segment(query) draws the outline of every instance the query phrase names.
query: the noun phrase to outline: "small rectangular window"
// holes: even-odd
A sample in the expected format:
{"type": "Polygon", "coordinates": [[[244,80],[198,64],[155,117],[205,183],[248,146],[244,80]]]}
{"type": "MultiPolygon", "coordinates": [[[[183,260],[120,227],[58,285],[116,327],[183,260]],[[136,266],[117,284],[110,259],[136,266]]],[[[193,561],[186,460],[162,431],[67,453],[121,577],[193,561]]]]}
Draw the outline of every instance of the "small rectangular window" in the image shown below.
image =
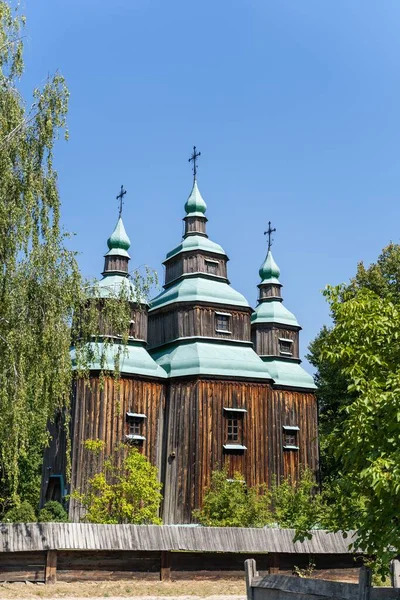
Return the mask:
{"type": "Polygon", "coordinates": [[[138,419],[132,419],[129,423],[129,435],[135,436],[139,436],[142,435],[142,429],[143,421],[138,419]]]}
{"type": "Polygon", "coordinates": [[[217,261],[209,260],[205,260],[205,262],[206,272],[210,274],[216,275],[218,271],[219,262],[217,261]]]}
{"type": "Polygon", "coordinates": [[[232,332],[230,330],[231,316],[230,314],[222,313],[216,313],[215,318],[215,327],[217,332],[223,332],[228,333],[232,332]]]}
{"type": "Polygon", "coordinates": [[[144,435],[144,426],[146,415],[140,413],[128,412],[126,415],[126,423],[127,427],[126,432],[126,439],[133,443],[141,443],[146,439],[144,435]]]}
{"type": "Polygon", "coordinates": [[[297,446],[297,432],[286,432],[285,434],[284,445],[287,446],[297,446]]]}
{"type": "Polygon", "coordinates": [[[279,348],[280,354],[293,356],[293,341],[291,340],[279,338],[279,348]]]}
{"type": "Polygon", "coordinates": [[[227,441],[230,442],[235,442],[239,441],[239,421],[237,416],[232,415],[228,417],[227,422],[227,441]]]}
{"type": "Polygon", "coordinates": [[[299,449],[298,442],[299,426],[283,426],[283,445],[284,449],[295,450],[299,449]]]}

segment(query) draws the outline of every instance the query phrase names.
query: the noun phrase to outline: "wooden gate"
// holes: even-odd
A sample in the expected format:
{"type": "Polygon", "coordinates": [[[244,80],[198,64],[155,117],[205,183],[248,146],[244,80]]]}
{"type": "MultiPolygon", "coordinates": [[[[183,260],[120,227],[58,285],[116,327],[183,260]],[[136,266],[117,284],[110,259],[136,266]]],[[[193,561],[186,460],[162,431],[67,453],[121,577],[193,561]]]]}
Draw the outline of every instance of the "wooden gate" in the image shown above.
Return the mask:
{"type": "Polygon", "coordinates": [[[400,600],[400,561],[392,561],[392,587],[371,587],[371,571],[364,566],[360,568],[359,583],[355,584],[304,578],[300,578],[271,574],[261,578],[256,570],[256,561],[248,558],[245,562],[246,585],[247,591],[247,600],[372,600],[400,600]]]}

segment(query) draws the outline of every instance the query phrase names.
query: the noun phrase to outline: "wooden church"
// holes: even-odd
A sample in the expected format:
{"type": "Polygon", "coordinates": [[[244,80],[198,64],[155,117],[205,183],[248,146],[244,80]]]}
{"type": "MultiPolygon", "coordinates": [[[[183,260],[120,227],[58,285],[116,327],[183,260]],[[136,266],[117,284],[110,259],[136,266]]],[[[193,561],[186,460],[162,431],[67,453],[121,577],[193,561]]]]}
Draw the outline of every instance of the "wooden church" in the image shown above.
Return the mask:
{"type": "MultiPolygon", "coordinates": [[[[206,203],[200,193],[194,168],[193,186],[185,205],[185,229],[182,241],[166,254],[164,290],[147,305],[141,306],[132,303],[131,338],[121,359],[119,387],[110,374],[102,387],[99,382],[100,364],[92,364],[90,384],[78,379],[74,389],[71,418],[71,481],[65,485],[65,444],[56,430],[44,460],[42,502],[84,489],[88,478],[101,467],[104,458],[117,443],[135,444],[157,468],[163,487],[162,516],[164,523],[191,523],[193,509],[200,507],[213,470],[227,464],[229,476],[239,471],[249,486],[287,477],[296,478],[302,465],[318,471],[317,405],[312,377],[301,367],[299,353],[299,333],[301,328],[295,317],[283,304],[279,270],[270,249],[260,269],[259,298],[256,308],[252,309],[245,297],[230,285],[227,270],[228,257],[222,247],[207,237],[206,203]],[[105,441],[105,451],[95,459],[85,449],[85,440],[105,441]]],[[[133,286],[128,274],[130,242],[121,217],[109,239],[103,274],[97,291],[100,298],[111,297],[124,286],[133,286]]],[[[79,520],[83,516],[77,503],[71,499],[69,506],[70,519],[79,520]]],[[[109,369],[113,368],[113,356],[109,356],[109,369]]]]}

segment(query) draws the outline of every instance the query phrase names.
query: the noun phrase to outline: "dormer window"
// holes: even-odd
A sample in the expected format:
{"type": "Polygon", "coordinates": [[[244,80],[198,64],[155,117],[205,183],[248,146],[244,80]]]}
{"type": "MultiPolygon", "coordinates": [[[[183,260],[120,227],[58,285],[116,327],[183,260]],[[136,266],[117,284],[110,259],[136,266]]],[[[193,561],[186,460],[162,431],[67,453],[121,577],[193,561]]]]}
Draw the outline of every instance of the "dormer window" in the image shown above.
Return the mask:
{"type": "Polygon", "coordinates": [[[219,262],[220,261],[209,259],[205,259],[205,262],[206,272],[213,275],[216,275],[218,270],[219,262]]]}
{"type": "Polygon", "coordinates": [[[281,355],[292,356],[293,354],[293,340],[283,338],[279,338],[279,351],[281,355]]]}
{"type": "Polygon", "coordinates": [[[146,438],[144,435],[144,424],[147,417],[141,413],[127,412],[126,415],[127,431],[126,436],[126,440],[132,443],[141,444],[146,438]]]}
{"type": "Polygon", "coordinates": [[[230,334],[231,332],[231,314],[229,313],[216,312],[215,315],[215,326],[216,332],[218,332],[230,334]]]}

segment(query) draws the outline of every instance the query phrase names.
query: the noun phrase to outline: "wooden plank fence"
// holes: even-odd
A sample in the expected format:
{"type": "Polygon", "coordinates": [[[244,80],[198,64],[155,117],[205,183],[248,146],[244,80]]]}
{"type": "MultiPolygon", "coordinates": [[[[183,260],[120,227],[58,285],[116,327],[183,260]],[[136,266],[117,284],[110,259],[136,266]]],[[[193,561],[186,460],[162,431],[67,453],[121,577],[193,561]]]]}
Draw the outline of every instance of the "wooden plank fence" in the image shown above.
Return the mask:
{"type": "Polygon", "coordinates": [[[392,561],[392,587],[371,587],[371,571],[364,566],[360,568],[358,584],[307,578],[297,578],[272,574],[262,577],[258,574],[255,559],[247,559],[245,563],[245,569],[247,600],[372,600],[400,600],[399,576],[400,572],[400,566],[399,561],[392,561]]]}
{"type": "Polygon", "coordinates": [[[317,530],[311,540],[293,543],[294,530],[273,529],[213,528],[194,526],[172,526],[102,525],[79,523],[32,523],[28,524],[0,524],[0,581],[39,581],[49,583],[61,581],[144,578],[165,580],[171,578],[190,579],[194,574],[205,577],[243,577],[244,559],[256,558],[262,572],[277,573],[281,570],[292,572],[294,565],[306,567],[311,558],[320,572],[336,569],[356,572],[353,549],[348,548],[352,538],[317,530]]]}

